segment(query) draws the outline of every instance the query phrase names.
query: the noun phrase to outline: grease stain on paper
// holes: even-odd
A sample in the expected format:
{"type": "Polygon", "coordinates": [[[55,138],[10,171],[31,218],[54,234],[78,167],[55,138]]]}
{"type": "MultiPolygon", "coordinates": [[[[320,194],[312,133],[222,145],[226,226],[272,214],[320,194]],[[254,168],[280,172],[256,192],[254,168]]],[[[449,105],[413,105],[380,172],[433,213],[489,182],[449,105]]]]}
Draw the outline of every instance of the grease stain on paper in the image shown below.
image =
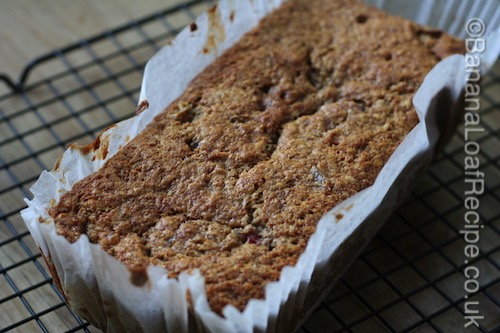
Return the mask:
{"type": "Polygon", "coordinates": [[[129,280],[131,284],[137,287],[141,287],[145,285],[146,285],[147,290],[151,288],[151,283],[147,273],[146,267],[142,267],[142,268],[133,269],[129,269],[130,273],[130,275],[129,280]]]}
{"type": "Polygon", "coordinates": [[[141,101],[137,107],[135,113],[137,115],[143,112],[149,108],[149,103],[147,99],[145,99],[141,101]]]}
{"type": "Polygon", "coordinates": [[[224,26],[222,22],[220,13],[216,4],[208,11],[208,15],[209,27],[207,41],[203,49],[203,53],[206,54],[213,52],[216,52],[218,48],[217,45],[223,42],[226,38],[225,33],[224,26]]]}
{"type": "Polygon", "coordinates": [[[81,146],[77,144],[71,144],[67,147],[73,150],[77,150],[83,155],[87,156],[93,153],[91,159],[92,161],[99,160],[105,160],[108,154],[108,150],[110,135],[106,132],[110,129],[116,126],[115,124],[106,128],[102,133],[98,135],[94,142],[87,145],[81,146]]]}
{"type": "Polygon", "coordinates": [[[348,212],[353,208],[354,204],[350,204],[344,208],[341,209],[344,213],[340,212],[333,213],[333,217],[335,218],[335,222],[338,223],[345,217],[345,213],[347,213],[348,212]]]}

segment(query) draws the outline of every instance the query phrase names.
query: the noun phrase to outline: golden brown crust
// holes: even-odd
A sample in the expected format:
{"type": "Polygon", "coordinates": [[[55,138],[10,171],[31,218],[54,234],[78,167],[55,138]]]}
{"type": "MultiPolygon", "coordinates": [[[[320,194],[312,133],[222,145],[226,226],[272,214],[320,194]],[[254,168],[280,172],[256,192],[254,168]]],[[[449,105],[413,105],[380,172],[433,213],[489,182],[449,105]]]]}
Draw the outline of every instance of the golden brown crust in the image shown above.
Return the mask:
{"type": "Polygon", "coordinates": [[[206,280],[208,298],[212,309],[220,313],[227,303],[243,309],[250,298],[263,298],[265,283],[277,280],[283,267],[295,264],[322,214],[343,200],[372,184],[380,170],[399,143],[418,121],[411,103],[413,95],[428,71],[442,58],[459,50],[460,43],[450,37],[357,3],[345,0],[298,0],[288,2],[271,14],[195,79],[182,96],[162,113],[138,136],[107,162],[101,170],[76,184],[49,213],[55,218],[58,232],[72,242],[85,232],[92,243],[98,243],[108,252],[136,271],[150,264],[165,266],[172,277],[195,268],[200,269],[206,280]]]}

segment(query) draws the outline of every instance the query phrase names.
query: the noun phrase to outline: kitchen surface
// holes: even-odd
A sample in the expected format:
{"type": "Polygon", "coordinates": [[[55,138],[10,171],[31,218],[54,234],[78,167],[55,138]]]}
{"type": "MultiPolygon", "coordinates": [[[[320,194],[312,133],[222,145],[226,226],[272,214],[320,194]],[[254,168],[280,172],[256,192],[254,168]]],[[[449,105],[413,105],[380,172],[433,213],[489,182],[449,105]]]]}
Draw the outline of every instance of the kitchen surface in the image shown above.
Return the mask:
{"type": "Polygon", "coordinates": [[[16,79],[26,64],[35,57],[87,37],[128,22],[164,8],[176,3],[176,0],[121,1],[116,0],[112,1],[75,1],[53,0],[39,1],[22,0],[18,1],[5,1],[0,4],[0,39],[2,43],[0,50],[0,73],[7,74],[16,79]]]}
{"type": "MultiPolygon", "coordinates": [[[[0,3],[0,307],[0,332],[101,332],[71,312],[54,285],[45,263],[18,212],[26,206],[22,198],[30,197],[29,189],[43,170],[50,170],[59,156],[70,143],[89,144],[106,126],[134,115],[138,100],[143,68],[148,59],[196,17],[212,5],[206,1],[168,0],[118,1],[8,0],[0,3]]],[[[478,211],[483,225],[478,243],[480,253],[473,261],[465,263],[463,229],[465,211],[463,207],[464,185],[463,165],[464,153],[464,126],[460,125],[443,152],[437,156],[428,173],[422,177],[403,205],[388,221],[298,331],[302,333],[363,332],[500,332],[500,61],[483,79],[481,91],[481,116],[484,132],[476,138],[481,148],[479,155],[486,185],[478,211]],[[468,299],[479,303],[480,325],[465,328],[464,304],[468,299]],[[464,270],[471,265],[478,269],[477,292],[469,294],[464,288],[464,270]]]]}

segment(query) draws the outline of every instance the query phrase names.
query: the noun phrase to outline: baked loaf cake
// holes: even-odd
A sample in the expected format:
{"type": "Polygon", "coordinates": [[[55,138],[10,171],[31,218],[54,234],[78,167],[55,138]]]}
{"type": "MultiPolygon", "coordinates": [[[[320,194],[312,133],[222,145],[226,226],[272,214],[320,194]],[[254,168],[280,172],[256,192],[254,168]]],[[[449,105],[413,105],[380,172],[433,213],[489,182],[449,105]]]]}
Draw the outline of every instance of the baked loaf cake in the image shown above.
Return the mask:
{"type": "Polygon", "coordinates": [[[83,233],[134,272],[141,272],[150,264],[164,266],[173,278],[182,272],[199,269],[204,277],[210,307],[220,314],[224,306],[231,304],[242,310],[251,298],[264,298],[265,283],[278,280],[282,267],[296,263],[321,216],[344,199],[371,185],[394,150],[418,121],[411,99],[428,71],[439,61],[450,54],[462,52],[462,43],[443,33],[426,28],[359,3],[347,0],[298,0],[287,2],[271,14],[194,79],[184,93],[98,171],[74,185],[50,211],[58,232],[73,243],[83,233]]]}

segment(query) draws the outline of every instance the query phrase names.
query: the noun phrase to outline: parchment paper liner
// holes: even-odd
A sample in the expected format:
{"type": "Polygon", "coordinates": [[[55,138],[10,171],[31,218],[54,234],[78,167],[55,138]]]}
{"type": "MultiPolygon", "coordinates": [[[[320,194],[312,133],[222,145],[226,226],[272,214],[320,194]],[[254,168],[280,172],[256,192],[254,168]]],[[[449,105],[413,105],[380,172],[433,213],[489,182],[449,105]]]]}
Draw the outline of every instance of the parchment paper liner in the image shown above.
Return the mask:
{"type": "Polygon", "coordinates": [[[64,192],[68,191],[75,182],[96,171],[127,142],[143,129],[153,118],[182,93],[189,82],[221,53],[257,24],[261,17],[279,5],[282,0],[249,0],[234,2],[229,0],[220,2],[217,8],[198,18],[195,25],[182,31],[170,46],[164,48],[147,63],[140,99],[143,106],[149,104],[146,111],[107,130],[92,144],[86,147],[70,146],[52,171],[44,171],[31,190],[35,198],[27,203],[29,207],[21,212],[27,226],[34,238],[70,305],[77,313],[99,327],[107,327],[107,332],[190,332],[201,331],[218,332],[291,332],[329,290],[402,199],[419,173],[430,161],[440,130],[436,122],[436,112],[444,112],[453,118],[458,114],[456,108],[465,79],[464,56],[453,56],[438,64],[429,74],[413,99],[420,121],[393,154],[373,185],[343,202],[323,216],[296,266],[283,268],[279,281],[267,284],[265,300],[250,300],[243,313],[231,306],[225,306],[224,319],[210,310],[204,290],[204,279],[198,271],[191,275],[181,274],[178,279],[168,279],[166,269],[150,266],[147,270],[147,275],[133,274],[123,265],[83,236],[72,245],[63,237],[56,234],[53,220],[48,216],[47,209],[57,203],[64,192]]]}

